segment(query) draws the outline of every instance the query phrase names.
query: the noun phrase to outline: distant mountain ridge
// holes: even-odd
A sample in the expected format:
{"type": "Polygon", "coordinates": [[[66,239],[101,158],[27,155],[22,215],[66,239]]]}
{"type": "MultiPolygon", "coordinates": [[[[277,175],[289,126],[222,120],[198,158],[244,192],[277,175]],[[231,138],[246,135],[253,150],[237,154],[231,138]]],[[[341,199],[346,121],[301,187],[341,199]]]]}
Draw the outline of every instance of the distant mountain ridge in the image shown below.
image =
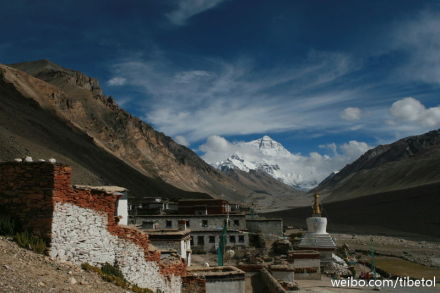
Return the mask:
{"type": "Polygon", "coordinates": [[[337,173],[331,175],[321,182],[315,190],[323,194],[327,201],[333,201],[349,199],[371,194],[409,188],[440,182],[440,130],[434,130],[427,133],[401,139],[393,143],[385,145],[381,145],[368,151],[355,161],[345,167],[337,173]]]}
{"type": "MultiPolygon", "coordinates": [[[[407,236],[440,237],[440,216],[438,209],[440,202],[440,130],[434,130],[423,134],[404,138],[390,144],[378,146],[366,152],[355,161],[336,173],[331,174],[314,189],[310,191],[307,197],[311,199],[314,193],[319,192],[323,201],[322,209],[329,220],[329,232],[380,234],[407,236]]],[[[304,225],[305,219],[311,212],[310,207],[283,210],[266,214],[272,217],[282,217],[285,224],[294,225],[304,225]]]]}

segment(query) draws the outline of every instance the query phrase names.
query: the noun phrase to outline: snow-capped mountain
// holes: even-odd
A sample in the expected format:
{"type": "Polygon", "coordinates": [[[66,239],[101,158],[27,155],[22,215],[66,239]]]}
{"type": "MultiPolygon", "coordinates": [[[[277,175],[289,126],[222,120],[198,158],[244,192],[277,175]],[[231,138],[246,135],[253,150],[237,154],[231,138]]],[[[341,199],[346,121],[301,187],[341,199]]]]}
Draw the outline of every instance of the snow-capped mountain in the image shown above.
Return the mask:
{"type": "Polygon", "coordinates": [[[247,172],[251,170],[258,170],[266,173],[278,180],[295,188],[308,189],[315,187],[320,182],[315,179],[305,179],[305,177],[310,178],[314,176],[304,176],[304,174],[314,172],[314,169],[295,171],[295,163],[304,157],[292,154],[279,143],[268,136],[263,136],[262,138],[248,142],[242,142],[238,144],[240,151],[233,154],[224,160],[216,162],[212,165],[222,171],[233,169],[238,169],[247,172]]]}

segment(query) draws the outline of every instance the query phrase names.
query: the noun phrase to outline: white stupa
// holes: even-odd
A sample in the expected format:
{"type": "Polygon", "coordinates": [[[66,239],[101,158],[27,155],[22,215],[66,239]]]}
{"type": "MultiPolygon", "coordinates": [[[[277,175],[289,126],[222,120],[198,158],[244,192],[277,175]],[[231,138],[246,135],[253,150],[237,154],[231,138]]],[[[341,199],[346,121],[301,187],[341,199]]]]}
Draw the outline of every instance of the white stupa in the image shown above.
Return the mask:
{"type": "Polygon", "coordinates": [[[327,222],[327,218],[321,216],[321,210],[319,202],[319,194],[315,194],[315,200],[313,206],[313,212],[312,216],[306,219],[307,227],[307,231],[302,238],[298,246],[300,249],[304,249],[315,250],[320,251],[321,255],[331,254],[336,248],[336,244],[330,234],[326,232],[327,222]]]}

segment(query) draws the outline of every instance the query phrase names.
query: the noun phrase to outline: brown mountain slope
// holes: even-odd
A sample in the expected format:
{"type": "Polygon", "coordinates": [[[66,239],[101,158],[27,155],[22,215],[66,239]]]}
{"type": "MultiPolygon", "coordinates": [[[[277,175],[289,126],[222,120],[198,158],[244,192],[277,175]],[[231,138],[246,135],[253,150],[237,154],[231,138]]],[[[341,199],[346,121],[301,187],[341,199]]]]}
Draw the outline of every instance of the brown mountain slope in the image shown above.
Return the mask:
{"type": "Polygon", "coordinates": [[[270,211],[281,210],[290,207],[295,207],[301,205],[308,204],[310,199],[306,197],[306,192],[292,188],[292,187],[277,180],[263,171],[255,170],[250,170],[249,172],[245,172],[238,169],[234,169],[226,168],[222,173],[243,185],[251,189],[253,191],[249,195],[247,202],[251,204],[253,208],[259,211],[270,211]]]}
{"type": "MultiPolygon", "coordinates": [[[[344,168],[338,173],[325,179],[317,188],[309,193],[309,198],[315,192],[320,192],[324,199],[324,215],[328,217],[330,231],[357,233],[400,235],[412,236],[417,235],[430,236],[440,238],[440,215],[438,211],[440,203],[440,129],[420,135],[404,138],[394,143],[380,146],[368,151],[357,160],[344,168]]],[[[305,225],[305,218],[311,215],[311,207],[305,207],[275,212],[267,215],[283,218],[287,224],[305,225]]]]}
{"type": "MultiPolygon", "coordinates": [[[[92,139],[94,144],[132,167],[144,175],[153,178],[162,180],[183,190],[200,192],[235,201],[246,201],[255,197],[265,197],[264,202],[280,201],[285,201],[279,194],[281,182],[275,181],[265,187],[268,192],[261,195],[255,188],[255,183],[248,185],[249,181],[239,181],[233,178],[222,174],[199,158],[195,153],[187,148],[176,143],[170,138],[155,130],[147,124],[134,117],[116,105],[111,98],[103,95],[97,80],[89,77],[80,72],[64,68],[45,60],[10,65],[20,71],[4,66],[10,71],[6,79],[15,86],[19,92],[35,101],[45,110],[57,117],[66,124],[92,139]],[[34,78],[24,72],[32,74],[34,78]]],[[[286,194],[283,186],[283,195],[291,197],[297,193],[292,189],[292,194],[286,194]]],[[[74,161],[75,156],[73,152],[69,158],[74,161]]]]}
{"type": "Polygon", "coordinates": [[[410,188],[440,182],[440,130],[436,130],[424,134],[405,138],[391,144],[386,145],[382,145],[368,151],[353,163],[348,165],[339,172],[323,181],[314,191],[320,192],[326,201],[336,201],[350,199],[373,194],[410,188]]]}
{"type": "Polygon", "coordinates": [[[65,94],[54,86],[14,69],[0,65],[0,160],[11,160],[15,158],[30,155],[36,159],[41,158],[47,159],[53,157],[62,162],[74,166],[73,179],[74,183],[99,185],[104,184],[111,184],[123,186],[129,188],[133,196],[158,195],[169,197],[210,197],[206,194],[183,191],[157,178],[151,178],[146,176],[96,145],[93,138],[85,134],[81,130],[43,109],[36,101],[47,99],[64,98],[65,94]]]}

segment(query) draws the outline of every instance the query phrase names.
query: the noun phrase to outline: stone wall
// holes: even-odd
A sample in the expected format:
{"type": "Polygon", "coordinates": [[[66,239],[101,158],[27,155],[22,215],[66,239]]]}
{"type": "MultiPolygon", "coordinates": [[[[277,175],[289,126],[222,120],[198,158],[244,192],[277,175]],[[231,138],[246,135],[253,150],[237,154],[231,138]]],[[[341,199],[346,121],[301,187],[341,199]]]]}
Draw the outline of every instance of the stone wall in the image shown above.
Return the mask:
{"type": "Polygon", "coordinates": [[[277,239],[281,236],[283,236],[283,223],[282,219],[247,219],[246,221],[246,225],[247,229],[251,232],[264,234],[264,237],[268,239],[277,239]]]}
{"type": "Polygon", "coordinates": [[[287,292],[279,283],[267,270],[268,269],[263,268],[260,272],[260,275],[262,279],[266,286],[267,290],[268,293],[285,293],[287,292]]]}
{"type": "Polygon", "coordinates": [[[206,293],[206,280],[204,277],[192,276],[187,276],[182,278],[182,293],[206,293]]]}
{"type": "Polygon", "coordinates": [[[50,245],[49,254],[61,260],[73,262],[77,264],[88,263],[98,266],[107,262],[118,266],[127,280],[141,287],[173,293],[181,291],[181,276],[185,275],[186,269],[185,265],[181,259],[170,258],[160,260],[160,252],[149,243],[148,235],[136,229],[119,225],[116,208],[117,202],[120,195],[106,193],[101,191],[73,188],[71,184],[71,167],[43,162],[25,163],[0,163],[0,208],[21,220],[26,228],[44,236],[50,245]]]}

